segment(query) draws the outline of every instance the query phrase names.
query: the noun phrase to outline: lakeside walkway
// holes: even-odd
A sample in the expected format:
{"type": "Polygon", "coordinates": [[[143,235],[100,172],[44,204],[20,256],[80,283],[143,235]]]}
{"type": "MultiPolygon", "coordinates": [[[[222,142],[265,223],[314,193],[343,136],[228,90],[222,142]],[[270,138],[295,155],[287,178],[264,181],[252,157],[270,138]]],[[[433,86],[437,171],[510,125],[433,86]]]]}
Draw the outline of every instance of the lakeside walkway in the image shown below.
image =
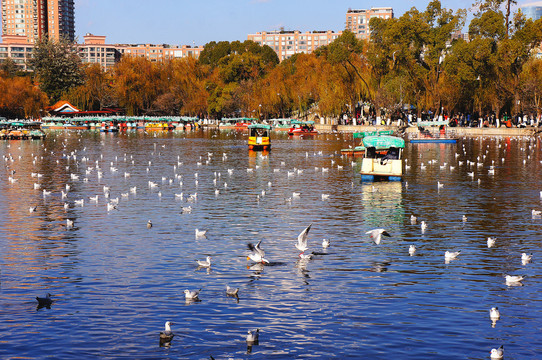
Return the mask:
{"type": "MultiPolygon", "coordinates": [[[[510,128],[502,127],[498,128],[490,127],[483,128],[475,127],[447,127],[447,133],[459,136],[536,136],[542,129],[532,127],[522,128],[510,128]]],[[[316,131],[324,133],[335,131],[346,133],[363,132],[379,130],[389,130],[396,131],[400,128],[396,126],[376,126],[372,125],[368,126],[354,125],[338,125],[336,126],[319,124],[315,124],[316,131]]],[[[418,133],[418,128],[414,126],[406,128],[405,134],[409,135],[418,133]]]]}

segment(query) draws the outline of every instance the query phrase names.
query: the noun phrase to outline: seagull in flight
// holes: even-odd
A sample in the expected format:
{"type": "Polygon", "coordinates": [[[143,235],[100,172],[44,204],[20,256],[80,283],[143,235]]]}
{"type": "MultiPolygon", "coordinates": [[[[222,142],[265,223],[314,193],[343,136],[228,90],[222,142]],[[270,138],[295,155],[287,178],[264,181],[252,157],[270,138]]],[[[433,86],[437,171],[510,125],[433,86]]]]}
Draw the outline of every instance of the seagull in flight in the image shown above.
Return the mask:
{"type": "Polygon", "coordinates": [[[366,232],[366,234],[369,234],[376,245],[378,245],[380,244],[382,235],[389,237],[391,237],[391,235],[384,229],[380,228],[378,229],[374,229],[366,232]]]}
{"type": "Polygon", "coordinates": [[[247,243],[248,249],[252,251],[252,254],[247,255],[247,260],[251,260],[258,263],[269,263],[269,261],[268,260],[264,258],[265,254],[265,252],[260,248],[261,240],[255,245],[251,244],[253,243],[247,243]]]}
{"type": "Polygon", "coordinates": [[[308,227],[303,230],[298,236],[296,245],[295,245],[298,250],[301,251],[300,256],[305,252],[308,248],[307,240],[308,234],[312,225],[312,222],[308,227]]]}

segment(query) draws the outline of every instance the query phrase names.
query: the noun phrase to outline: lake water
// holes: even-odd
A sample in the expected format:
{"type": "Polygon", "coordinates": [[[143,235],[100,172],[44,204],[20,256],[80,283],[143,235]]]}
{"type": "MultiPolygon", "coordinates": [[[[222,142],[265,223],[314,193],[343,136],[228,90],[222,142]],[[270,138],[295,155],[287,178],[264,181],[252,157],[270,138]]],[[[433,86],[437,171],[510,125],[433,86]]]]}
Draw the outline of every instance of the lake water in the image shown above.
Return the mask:
{"type": "Polygon", "coordinates": [[[538,138],[465,138],[453,145],[408,144],[405,151],[408,166],[403,182],[360,184],[359,164],[340,156],[340,148],[353,143],[351,135],[322,134],[310,139],[290,139],[284,134],[273,134],[270,153],[248,152],[245,133],[209,131],[199,132],[105,134],[97,132],[49,132],[46,140],[0,142],[4,170],[0,171],[0,358],[210,359],[366,358],[371,359],[489,359],[490,350],[504,344],[506,359],[537,359],[542,353],[541,258],[542,220],[530,211],[542,209],[542,149],[538,138]],[[310,223],[309,250],[324,253],[307,262],[299,261],[295,244],[298,234],[310,223]],[[247,260],[247,242],[260,242],[273,266],[262,267],[247,260]],[[169,346],[159,346],[159,335],[169,320],[176,335],[169,346]],[[377,247],[365,233],[380,226],[391,234],[377,247]],[[37,309],[36,297],[51,293],[54,301],[50,309],[37,309]],[[260,343],[247,350],[246,333],[259,327],[260,343]],[[527,275],[521,286],[507,286],[503,274],[527,275]],[[184,289],[201,289],[199,302],[185,302],[184,289]],[[498,305],[502,318],[492,327],[488,309],[498,305]],[[212,255],[212,270],[198,269],[196,260],[202,260],[212,255]],[[457,259],[445,264],[444,251],[462,250],[457,259]],[[239,299],[226,297],[225,286],[239,287],[239,299]],[[533,253],[533,261],[523,266],[521,253],[533,253]],[[117,209],[107,211],[108,200],[119,198],[117,209]],[[488,236],[497,237],[496,246],[489,249],[485,243],[488,236]],[[208,230],[206,238],[195,238],[195,229],[208,230]],[[332,241],[327,251],[320,248],[323,237],[332,241]],[[66,184],[72,186],[65,199],[60,195],[66,184]],[[414,257],[408,254],[411,243],[418,247],[414,257]],[[103,187],[110,186],[110,199],[105,199],[103,187]],[[429,225],[423,234],[419,224],[423,219],[429,225]],[[187,202],[188,195],[197,193],[196,201],[187,202]],[[418,224],[411,224],[410,215],[418,216],[418,224]],[[66,218],[74,221],[73,229],[66,226],[66,218]],[[495,175],[487,172],[494,163],[495,175]],[[13,169],[15,182],[8,181],[13,169]],[[193,212],[181,213],[189,205],[193,212]],[[53,193],[44,197],[43,188],[53,193]],[[89,198],[99,194],[97,203],[89,198]],[[149,218],[154,227],[146,229],[149,218]],[[158,185],[149,189],[149,180],[158,185]],[[74,203],[84,198],[83,206],[74,203]]]}

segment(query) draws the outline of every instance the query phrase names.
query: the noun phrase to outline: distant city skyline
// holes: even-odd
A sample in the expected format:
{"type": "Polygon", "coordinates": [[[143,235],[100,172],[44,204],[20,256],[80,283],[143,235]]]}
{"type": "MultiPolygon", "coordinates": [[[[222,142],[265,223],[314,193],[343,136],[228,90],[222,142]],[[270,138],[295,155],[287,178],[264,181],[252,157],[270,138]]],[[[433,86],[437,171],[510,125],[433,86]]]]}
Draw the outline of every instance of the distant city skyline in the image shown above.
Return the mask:
{"type": "MultiPolygon", "coordinates": [[[[421,11],[425,10],[430,0],[416,0],[411,2],[394,0],[385,1],[307,0],[205,0],[197,2],[182,0],[157,0],[151,2],[144,0],[76,0],[76,34],[79,40],[87,33],[107,36],[107,43],[137,43],[203,45],[211,41],[245,41],[248,34],[281,29],[306,31],[321,30],[343,31],[345,26],[345,14],[348,9],[369,9],[373,7],[392,7],[397,18],[413,7],[421,11]]],[[[461,0],[455,1],[443,0],[443,6],[454,10],[472,7],[473,0],[461,0]]]]}

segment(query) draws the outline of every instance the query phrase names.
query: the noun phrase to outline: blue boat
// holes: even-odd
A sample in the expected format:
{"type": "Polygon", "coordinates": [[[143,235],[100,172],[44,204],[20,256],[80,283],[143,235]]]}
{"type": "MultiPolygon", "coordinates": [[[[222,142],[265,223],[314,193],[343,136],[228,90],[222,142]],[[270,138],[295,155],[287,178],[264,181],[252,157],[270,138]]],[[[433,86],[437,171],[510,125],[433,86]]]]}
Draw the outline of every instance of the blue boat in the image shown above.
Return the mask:
{"type": "Polygon", "coordinates": [[[412,144],[419,143],[456,143],[458,139],[454,138],[417,138],[415,139],[410,139],[410,143],[414,143],[412,144]]]}

